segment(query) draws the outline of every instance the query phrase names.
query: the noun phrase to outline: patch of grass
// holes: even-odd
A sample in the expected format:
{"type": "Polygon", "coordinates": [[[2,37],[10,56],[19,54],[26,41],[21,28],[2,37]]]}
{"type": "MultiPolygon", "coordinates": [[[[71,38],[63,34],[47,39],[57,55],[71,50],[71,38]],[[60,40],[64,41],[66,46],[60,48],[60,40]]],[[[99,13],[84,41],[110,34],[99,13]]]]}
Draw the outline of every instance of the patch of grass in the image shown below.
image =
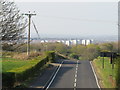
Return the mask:
{"type": "Polygon", "coordinates": [[[33,55],[31,55],[30,54],[29,59],[25,60],[23,59],[19,59],[11,57],[3,57],[3,60],[1,61],[0,62],[2,62],[2,69],[3,69],[2,73],[4,77],[3,78],[4,82],[5,81],[3,84],[4,87],[14,87],[22,83],[27,80],[28,80],[32,77],[39,71],[40,71],[46,67],[50,62],[54,62],[55,58],[55,53],[52,51],[48,51],[50,52],[47,52],[43,54],[33,53],[33,55]],[[10,81],[10,77],[13,77],[12,81],[11,79],[10,81]],[[9,83],[12,83],[10,86],[9,83]]]}
{"type": "Polygon", "coordinates": [[[23,71],[35,66],[39,61],[40,60],[32,60],[30,61],[25,64],[24,62],[24,65],[22,61],[21,65],[23,66],[19,67],[18,67],[8,71],[9,72],[16,72],[20,73],[18,72],[23,72],[23,71]]]}
{"type": "Polygon", "coordinates": [[[27,61],[15,61],[17,62],[13,61],[6,61],[2,62],[2,72],[6,72],[13,69],[21,67],[27,64],[29,62],[27,61]]]}
{"type": "Polygon", "coordinates": [[[3,63],[5,61],[14,61],[12,60],[16,61],[19,61],[21,59],[17,59],[9,57],[3,57],[2,59],[3,63]]]}
{"type": "Polygon", "coordinates": [[[103,89],[104,88],[115,88],[116,86],[116,79],[115,81],[116,76],[117,72],[116,74],[117,69],[116,65],[113,70],[112,68],[112,64],[110,64],[110,59],[106,57],[104,57],[104,69],[102,68],[103,58],[102,57],[98,57],[100,58],[93,60],[93,64],[95,65],[95,68],[97,72],[102,80],[103,89]]]}
{"type": "Polygon", "coordinates": [[[2,61],[2,72],[8,72],[8,71],[22,67],[26,67],[24,66],[28,67],[32,65],[34,65],[40,61],[41,59],[42,61],[42,57],[37,57],[31,60],[23,60],[11,58],[5,58],[7,57],[3,58],[2,59],[1,63],[2,61]]]}

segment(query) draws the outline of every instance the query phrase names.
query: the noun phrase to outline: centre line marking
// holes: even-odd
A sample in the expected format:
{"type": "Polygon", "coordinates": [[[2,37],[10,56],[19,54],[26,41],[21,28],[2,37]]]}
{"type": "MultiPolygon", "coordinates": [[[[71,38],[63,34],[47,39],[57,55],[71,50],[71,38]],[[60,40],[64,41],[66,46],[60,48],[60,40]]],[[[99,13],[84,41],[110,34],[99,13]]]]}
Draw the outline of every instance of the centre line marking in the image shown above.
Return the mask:
{"type": "Polygon", "coordinates": [[[75,83],[77,81],[76,77],[75,79],[75,83]]]}
{"type": "Polygon", "coordinates": [[[77,74],[75,74],[75,79],[77,76],[77,74]]]}
{"type": "Polygon", "coordinates": [[[77,82],[77,77],[78,65],[78,59],[76,65],[75,73],[74,86],[74,90],[76,90],[77,82]]]}
{"type": "Polygon", "coordinates": [[[77,75],[77,70],[76,73],[77,75]]]}
{"type": "Polygon", "coordinates": [[[74,83],[74,87],[76,87],[76,83],[74,83]]]}

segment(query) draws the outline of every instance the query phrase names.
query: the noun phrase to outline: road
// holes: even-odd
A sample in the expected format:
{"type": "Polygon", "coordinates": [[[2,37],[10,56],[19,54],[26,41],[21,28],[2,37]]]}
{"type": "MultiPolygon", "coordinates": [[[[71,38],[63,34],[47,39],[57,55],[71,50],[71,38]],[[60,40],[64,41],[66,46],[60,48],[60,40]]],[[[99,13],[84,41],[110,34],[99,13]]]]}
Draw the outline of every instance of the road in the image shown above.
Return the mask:
{"type": "Polygon", "coordinates": [[[98,88],[94,74],[92,70],[92,68],[90,64],[90,61],[84,60],[86,61],[76,61],[68,60],[64,60],[61,66],[55,76],[54,76],[52,81],[50,82],[49,87],[50,88],[98,88]]]}

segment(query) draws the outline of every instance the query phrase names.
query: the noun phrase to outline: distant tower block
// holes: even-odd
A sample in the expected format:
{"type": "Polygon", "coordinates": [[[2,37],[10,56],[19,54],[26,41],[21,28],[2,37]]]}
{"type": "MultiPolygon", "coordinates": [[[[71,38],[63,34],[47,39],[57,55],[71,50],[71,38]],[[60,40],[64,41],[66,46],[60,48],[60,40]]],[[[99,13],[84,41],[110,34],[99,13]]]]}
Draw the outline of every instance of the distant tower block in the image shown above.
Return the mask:
{"type": "Polygon", "coordinates": [[[41,43],[45,43],[45,40],[41,40],[41,43]]]}
{"type": "Polygon", "coordinates": [[[82,40],[82,44],[85,45],[86,45],[86,40],[82,40]]]}
{"type": "Polygon", "coordinates": [[[69,46],[71,45],[71,44],[70,40],[67,40],[65,44],[69,46]]]}
{"type": "Polygon", "coordinates": [[[86,40],[86,45],[92,44],[93,40],[86,40]]]}
{"type": "Polygon", "coordinates": [[[73,45],[77,45],[77,43],[78,45],[77,40],[71,40],[72,44],[73,45]]]}
{"type": "Polygon", "coordinates": [[[82,41],[81,40],[77,40],[78,45],[79,44],[82,44],[82,41]]]}
{"type": "Polygon", "coordinates": [[[87,45],[91,44],[91,40],[86,40],[86,45],[87,45]]]}

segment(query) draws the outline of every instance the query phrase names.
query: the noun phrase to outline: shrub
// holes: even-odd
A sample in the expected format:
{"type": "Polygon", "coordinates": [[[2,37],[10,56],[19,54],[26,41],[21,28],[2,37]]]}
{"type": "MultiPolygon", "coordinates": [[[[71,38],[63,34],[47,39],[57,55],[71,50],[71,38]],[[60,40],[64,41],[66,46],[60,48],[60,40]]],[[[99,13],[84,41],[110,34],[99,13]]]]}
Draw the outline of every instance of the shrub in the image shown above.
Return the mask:
{"type": "Polygon", "coordinates": [[[27,79],[33,75],[36,74],[34,73],[38,71],[42,68],[40,67],[43,67],[48,60],[47,59],[47,58],[42,59],[44,60],[39,60],[39,62],[33,62],[33,65],[28,65],[18,68],[12,70],[9,72],[15,72],[16,74],[16,78],[15,78],[17,82],[21,82],[27,79]]]}
{"type": "Polygon", "coordinates": [[[47,53],[46,51],[46,56],[43,57],[45,58],[42,58],[39,56],[35,58],[34,59],[27,62],[28,63],[23,66],[18,68],[13,69],[3,73],[3,87],[11,87],[15,86],[16,81],[18,83],[20,83],[28,79],[37,72],[42,69],[42,68],[46,63],[51,62],[55,62],[55,52],[53,51],[48,51],[47,53]]]}
{"type": "Polygon", "coordinates": [[[55,62],[55,52],[53,51],[47,51],[46,54],[48,56],[48,60],[51,62],[55,62]]]}
{"type": "Polygon", "coordinates": [[[5,87],[9,87],[7,88],[12,87],[13,87],[16,80],[15,79],[15,73],[13,72],[3,72],[2,75],[2,84],[3,88],[5,87]]]}

